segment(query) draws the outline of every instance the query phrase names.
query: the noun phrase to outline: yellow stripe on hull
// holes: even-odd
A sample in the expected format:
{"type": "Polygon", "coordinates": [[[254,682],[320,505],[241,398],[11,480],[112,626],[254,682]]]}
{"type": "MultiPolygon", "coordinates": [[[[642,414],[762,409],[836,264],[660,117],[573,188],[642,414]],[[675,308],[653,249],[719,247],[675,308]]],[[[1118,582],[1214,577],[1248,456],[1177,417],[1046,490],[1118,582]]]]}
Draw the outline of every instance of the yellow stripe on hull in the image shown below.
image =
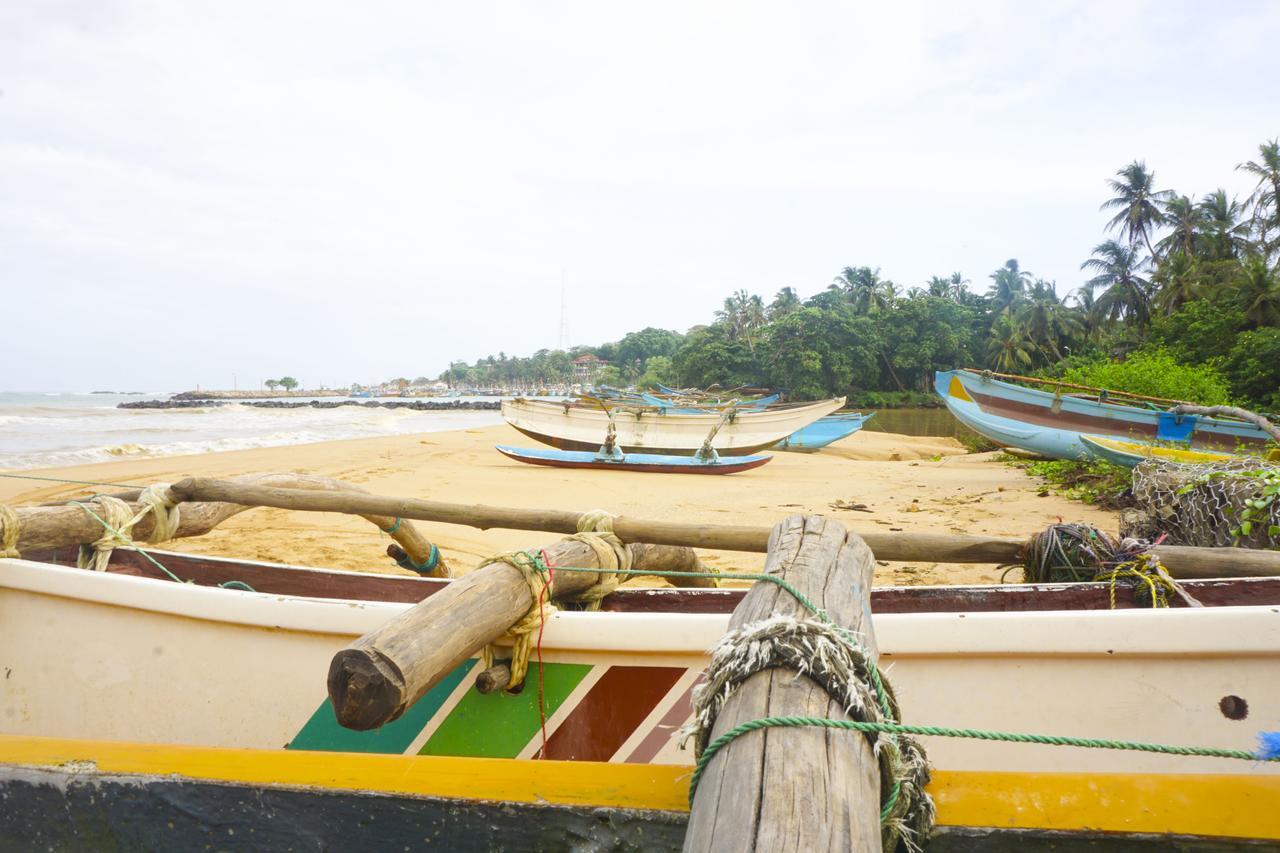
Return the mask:
{"type": "Polygon", "coordinates": [[[1102,447],[1116,452],[1142,458],[1152,458],[1189,464],[1226,461],[1239,457],[1230,453],[1198,450],[1161,446],[1148,443],[1127,441],[1099,435],[1088,435],[1088,439],[1102,447]]]}
{"type": "MultiPolygon", "coordinates": [[[[638,765],[577,761],[546,761],[229,749],[37,738],[0,735],[0,764],[72,769],[82,777],[89,762],[101,774],[163,776],[252,785],[277,785],[457,799],[676,811],[686,811],[690,767],[663,765],[638,765]]],[[[937,771],[929,790],[937,803],[940,826],[1184,835],[1280,841],[1280,776],[1217,774],[1118,774],[937,771]]]]}

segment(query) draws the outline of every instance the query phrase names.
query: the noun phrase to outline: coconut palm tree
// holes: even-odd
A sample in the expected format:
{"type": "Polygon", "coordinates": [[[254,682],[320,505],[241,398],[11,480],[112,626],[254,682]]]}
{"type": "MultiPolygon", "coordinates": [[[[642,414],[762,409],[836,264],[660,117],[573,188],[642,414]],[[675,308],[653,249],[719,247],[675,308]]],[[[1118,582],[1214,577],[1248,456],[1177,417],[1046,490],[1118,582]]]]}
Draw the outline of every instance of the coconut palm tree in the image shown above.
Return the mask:
{"type": "Polygon", "coordinates": [[[839,288],[844,292],[856,311],[862,314],[872,314],[889,308],[897,294],[894,283],[880,279],[878,268],[862,267],[845,267],[833,280],[832,287],[839,288]]]}
{"type": "Polygon", "coordinates": [[[1153,308],[1163,314],[1172,314],[1185,304],[1201,296],[1205,288],[1194,258],[1179,250],[1165,255],[1152,279],[1157,288],[1152,300],[1153,308]]]}
{"type": "Polygon", "coordinates": [[[1248,321],[1255,327],[1270,326],[1280,326],[1280,271],[1270,268],[1261,256],[1255,255],[1248,258],[1242,265],[1236,288],[1237,299],[1248,321]]]}
{"type": "Polygon", "coordinates": [[[1028,299],[1014,317],[1014,324],[1046,359],[1061,360],[1066,345],[1072,340],[1083,335],[1085,329],[1079,314],[1057,297],[1055,283],[1037,279],[1029,291],[1028,299]]]}
{"type": "Polygon", "coordinates": [[[767,311],[767,316],[770,321],[786,316],[802,307],[802,303],[796,290],[791,287],[783,287],[776,294],[767,311]]]}
{"type": "Polygon", "coordinates": [[[991,328],[986,346],[988,363],[997,371],[1010,373],[1033,366],[1036,347],[1021,327],[1007,314],[998,317],[991,328]]]}
{"type": "Polygon", "coordinates": [[[1269,252],[1280,244],[1280,139],[1274,139],[1259,145],[1259,160],[1238,164],[1236,168],[1258,178],[1258,183],[1247,201],[1251,207],[1264,251],[1269,252]]]}
{"type": "Polygon", "coordinates": [[[1023,299],[1031,276],[1030,272],[1020,269],[1017,259],[1008,259],[1005,264],[990,275],[993,283],[988,292],[997,311],[1007,313],[1011,311],[1013,305],[1023,299]]]}
{"type": "Polygon", "coordinates": [[[1180,252],[1188,258],[1194,258],[1203,225],[1203,212],[1199,206],[1187,196],[1179,195],[1168,199],[1163,205],[1163,212],[1166,222],[1173,230],[1155,245],[1160,252],[1162,257],[1166,257],[1173,252],[1180,252]]]}
{"type": "Polygon", "coordinates": [[[1094,305],[1095,316],[1111,324],[1122,318],[1132,319],[1139,327],[1146,327],[1150,317],[1149,281],[1140,275],[1147,262],[1139,256],[1134,247],[1114,240],[1109,240],[1095,247],[1092,258],[1082,263],[1081,268],[1098,272],[1086,284],[1091,289],[1104,288],[1094,305]]]}
{"type": "Polygon", "coordinates": [[[739,290],[724,300],[722,309],[716,312],[716,320],[726,326],[731,339],[740,337],[746,341],[749,348],[753,351],[758,331],[764,326],[766,321],[763,301],[760,296],[752,294],[745,290],[739,290]]]}
{"type": "Polygon", "coordinates": [[[1220,189],[1204,196],[1198,206],[1201,216],[1204,242],[1209,251],[1210,256],[1216,259],[1227,259],[1236,257],[1243,251],[1248,250],[1250,228],[1249,223],[1242,221],[1244,211],[1239,203],[1228,197],[1224,189],[1220,189]]]}
{"type": "Polygon", "coordinates": [[[1154,189],[1155,174],[1142,162],[1136,160],[1117,172],[1117,179],[1108,180],[1109,185],[1116,195],[1102,204],[1101,209],[1105,210],[1118,209],[1118,214],[1107,224],[1108,230],[1118,229],[1121,236],[1126,238],[1130,244],[1144,243],[1152,257],[1157,256],[1151,241],[1152,232],[1166,220],[1160,207],[1173,197],[1172,191],[1154,189]]]}

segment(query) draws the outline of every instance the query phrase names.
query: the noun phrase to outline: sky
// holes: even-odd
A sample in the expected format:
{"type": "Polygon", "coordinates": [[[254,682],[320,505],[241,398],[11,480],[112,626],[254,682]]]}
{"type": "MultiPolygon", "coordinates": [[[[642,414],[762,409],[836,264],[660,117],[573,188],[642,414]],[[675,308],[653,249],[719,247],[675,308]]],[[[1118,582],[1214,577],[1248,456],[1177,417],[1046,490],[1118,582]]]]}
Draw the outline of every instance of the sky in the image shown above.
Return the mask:
{"type": "Polygon", "coordinates": [[[92,1],[0,4],[0,390],[245,388],[288,373],[312,387],[439,374],[450,362],[559,346],[563,281],[569,344],[598,344],[650,325],[681,330],[708,322],[725,297],[741,287],[769,298],[782,286],[816,294],[846,265],[871,265],[905,288],[959,270],[980,291],[1007,257],[1068,293],[1084,279],[1078,266],[1104,237],[1106,180],[1128,161],[1144,159],[1162,186],[1197,196],[1221,186],[1243,198],[1252,183],[1233,168],[1280,132],[1280,90],[1274,73],[1280,2],[666,3],[221,2],[213,4],[92,1]]]}

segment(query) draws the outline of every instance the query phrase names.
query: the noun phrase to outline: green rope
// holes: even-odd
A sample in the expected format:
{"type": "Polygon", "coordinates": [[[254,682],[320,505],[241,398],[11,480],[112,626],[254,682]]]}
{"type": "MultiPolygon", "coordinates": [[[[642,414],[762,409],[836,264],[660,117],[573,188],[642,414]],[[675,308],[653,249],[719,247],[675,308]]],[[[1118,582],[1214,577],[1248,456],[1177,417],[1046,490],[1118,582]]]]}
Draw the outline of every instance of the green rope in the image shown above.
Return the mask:
{"type": "Polygon", "coordinates": [[[859,731],[865,733],[884,733],[974,739],[990,741],[1143,752],[1173,755],[1207,757],[1253,761],[1280,762],[1280,757],[1264,757],[1244,750],[1172,745],[1127,741],[991,731],[984,730],[855,721],[813,717],[782,716],[760,718],[746,722],[724,733],[708,744],[699,759],[691,777],[689,799],[691,804],[700,779],[709,763],[716,753],[737,737],[750,731],[778,727],[813,727],[859,731]]]}
{"type": "Polygon", "coordinates": [[[415,571],[420,574],[428,574],[438,566],[440,557],[439,547],[432,543],[427,557],[421,564],[415,563],[411,557],[406,553],[405,556],[397,561],[397,565],[403,568],[415,571]]]}
{"type": "Polygon", "coordinates": [[[230,580],[218,584],[219,587],[225,589],[232,589],[253,592],[257,591],[247,583],[239,580],[230,580]]]}
{"type": "Polygon", "coordinates": [[[135,489],[141,487],[131,484],[125,484],[68,479],[31,475],[24,475],[8,473],[4,474],[0,474],[0,477],[6,478],[63,483],[68,484],[99,486],[107,486],[115,488],[135,489]]]}
{"type": "Polygon", "coordinates": [[[383,532],[393,536],[401,527],[403,519],[397,516],[393,525],[389,528],[383,529],[383,532]]]}

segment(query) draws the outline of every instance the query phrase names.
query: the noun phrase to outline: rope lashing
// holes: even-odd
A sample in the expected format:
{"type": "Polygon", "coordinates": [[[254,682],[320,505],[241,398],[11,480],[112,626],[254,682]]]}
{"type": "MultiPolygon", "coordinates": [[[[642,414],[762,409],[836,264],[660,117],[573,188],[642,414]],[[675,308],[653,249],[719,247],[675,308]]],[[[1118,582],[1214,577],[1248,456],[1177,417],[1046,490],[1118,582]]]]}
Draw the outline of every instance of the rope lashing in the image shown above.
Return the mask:
{"type": "Polygon", "coordinates": [[[439,564],[440,558],[440,552],[438,547],[432,542],[427,558],[420,564],[413,561],[412,557],[406,553],[405,556],[397,560],[397,565],[403,568],[414,571],[423,575],[427,575],[434,571],[439,564]]]}
{"type": "Polygon", "coordinates": [[[403,519],[399,517],[396,517],[391,527],[387,528],[383,528],[383,531],[389,535],[394,535],[401,527],[403,519]]]}
{"type": "Polygon", "coordinates": [[[79,507],[102,524],[104,535],[86,547],[81,545],[76,567],[105,571],[109,562],[111,551],[117,547],[133,547],[135,543],[130,535],[134,526],[148,514],[153,515],[153,529],[147,541],[157,543],[171,539],[176,535],[179,524],[179,508],[168,498],[169,484],[159,483],[145,487],[138,498],[142,508],[135,514],[128,504],[117,498],[100,494],[93,499],[98,504],[102,517],[92,512],[84,502],[72,501],[68,503],[79,507]]]}
{"type": "Polygon", "coordinates": [[[1179,597],[1192,607],[1200,604],[1172,578],[1156,556],[1149,551],[1156,544],[1135,538],[1118,539],[1091,525],[1058,523],[1050,526],[1033,537],[1027,544],[1023,564],[1005,566],[1005,573],[1020,568],[1027,583],[1079,582],[1110,582],[1111,604],[1114,609],[1116,586],[1132,586],[1139,601],[1148,601],[1152,607],[1167,607],[1171,597],[1179,597]]]}
{"type": "MultiPolygon", "coordinates": [[[[849,632],[827,619],[802,619],[776,614],[726,634],[713,648],[704,683],[694,690],[694,719],[681,733],[686,740],[692,738],[698,760],[690,785],[690,803],[710,759],[728,742],[723,735],[715,740],[715,749],[710,749],[710,734],[726,701],[746,679],[764,670],[780,668],[808,677],[824,690],[857,722],[898,724],[898,707],[891,688],[873,659],[849,632]]],[[[866,732],[880,768],[882,841],[884,850],[895,850],[900,841],[913,850],[919,847],[918,839],[927,838],[934,822],[934,804],[924,790],[931,776],[924,750],[916,741],[885,730],[866,732]]]]}
{"type": "Polygon", "coordinates": [[[15,510],[4,504],[0,504],[0,558],[17,558],[21,556],[17,548],[21,530],[21,521],[15,510]]]}
{"type": "MultiPolygon", "coordinates": [[[[504,563],[519,571],[530,589],[533,605],[520,620],[506,632],[513,638],[510,666],[511,673],[507,689],[510,693],[523,683],[526,675],[535,632],[556,609],[550,601],[550,570],[541,552],[518,550],[494,556],[481,563],[477,568],[498,563],[504,563]]],[[[483,668],[487,669],[494,664],[496,648],[491,644],[482,651],[483,668]]]]}
{"type": "Polygon", "coordinates": [[[591,587],[575,596],[574,600],[586,604],[585,610],[594,611],[599,609],[602,599],[614,592],[623,580],[623,574],[631,572],[633,559],[631,551],[613,532],[613,524],[616,516],[603,510],[592,510],[581,514],[577,524],[578,532],[565,539],[583,542],[591,548],[600,567],[599,579],[591,587]]]}

